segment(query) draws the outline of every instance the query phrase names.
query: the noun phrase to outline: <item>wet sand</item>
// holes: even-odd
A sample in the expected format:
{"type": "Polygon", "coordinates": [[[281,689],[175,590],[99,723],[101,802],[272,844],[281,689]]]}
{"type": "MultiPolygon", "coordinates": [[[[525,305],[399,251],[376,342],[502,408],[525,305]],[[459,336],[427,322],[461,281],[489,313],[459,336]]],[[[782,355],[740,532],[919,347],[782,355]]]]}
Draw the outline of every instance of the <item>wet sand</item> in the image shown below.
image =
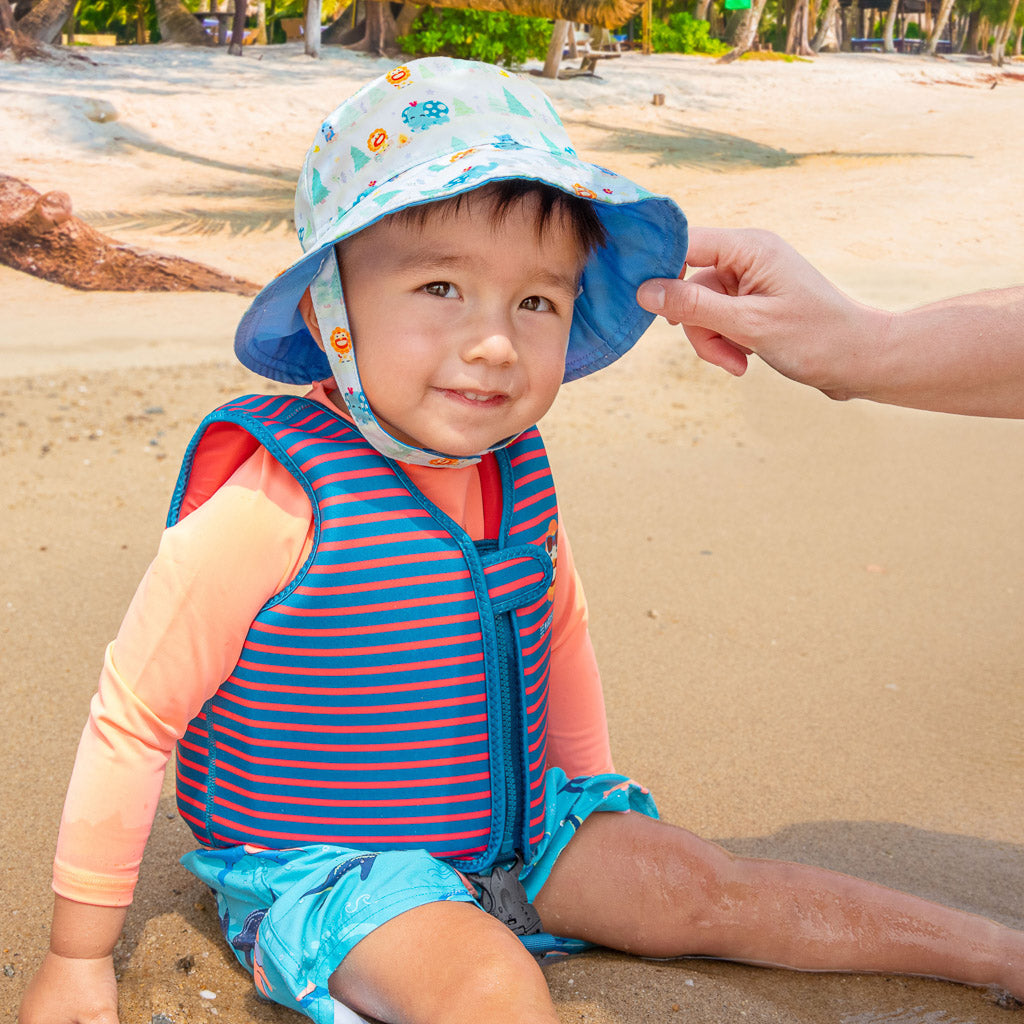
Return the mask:
{"type": "MultiPolygon", "coordinates": [[[[565,518],[587,589],[618,767],[651,787],[665,816],[742,853],[820,862],[1024,927],[1024,778],[1021,625],[1024,608],[1024,447],[1020,422],[961,419],[860,404],[837,405],[755,366],[740,382],[697,362],[676,329],[660,324],[616,367],[566,388],[545,425],[565,518]]],[[[13,1019],[21,991],[47,945],[50,862],[64,789],[102,656],[158,538],[181,452],[199,418],[224,398],[268,385],[231,363],[230,333],[246,302],[233,296],[80,294],[0,268],[0,505],[4,802],[1,1003],[13,1019]]],[[[1021,119],[1024,84],[970,63],[841,56],[808,64],[719,66],[691,58],[623,58],[595,81],[556,83],[551,93],[582,153],[678,198],[695,223],[754,224],[779,230],[856,297],[897,308],[959,290],[1019,282],[1024,276],[1021,119]],[[647,106],[650,91],[666,92],[665,108],[647,106]]],[[[94,224],[128,242],[183,254],[260,282],[291,260],[290,184],[327,90],[341,93],[385,66],[347,56],[313,66],[292,48],[232,65],[223,55],[147,49],[133,62],[121,50],[84,74],[0,63],[2,169],[41,189],[65,188],[94,224]],[[81,115],[87,98],[110,102],[119,118],[100,124],[81,115]]],[[[913,978],[810,976],[696,960],[657,963],[597,952],[547,968],[562,1020],[603,1024],[647,1021],[954,1022],[1015,1021],[987,993],[913,978]]],[[[167,785],[119,957],[122,1022],[147,1024],[157,1012],[180,1024],[219,1018],[246,1024],[300,1019],[259,1003],[223,946],[209,899],[176,861],[190,845],[167,785]]]]}

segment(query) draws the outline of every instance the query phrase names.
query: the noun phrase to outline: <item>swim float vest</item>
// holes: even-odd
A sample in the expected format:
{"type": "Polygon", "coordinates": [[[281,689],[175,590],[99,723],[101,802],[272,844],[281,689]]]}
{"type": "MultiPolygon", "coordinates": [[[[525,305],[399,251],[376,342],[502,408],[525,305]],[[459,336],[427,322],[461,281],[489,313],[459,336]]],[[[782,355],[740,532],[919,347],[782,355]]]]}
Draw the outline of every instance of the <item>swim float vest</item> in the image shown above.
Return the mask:
{"type": "Polygon", "coordinates": [[[229,402],[204,420],[187,450],[167,521],[171,526],[206,501],[261,444],[300,482],[311,500],[314,525],[313,550],[292,581],[261,608],[248,632],[237,666],[190,724],[177,749],[177,801],[180,812],[202,845],[220,847],[247,844],[273,849],[325,843],[377,850],[418,848],[472,871],[484,871],[520,851],[527,861],[543,833],[545,747],[557,508],[547,455],[535,427],[480,465],[489,540],[476,542],[417,489],[399,464],[377,453],[347,421],[317,402],[290,396],[248,396],[229,402]]]}

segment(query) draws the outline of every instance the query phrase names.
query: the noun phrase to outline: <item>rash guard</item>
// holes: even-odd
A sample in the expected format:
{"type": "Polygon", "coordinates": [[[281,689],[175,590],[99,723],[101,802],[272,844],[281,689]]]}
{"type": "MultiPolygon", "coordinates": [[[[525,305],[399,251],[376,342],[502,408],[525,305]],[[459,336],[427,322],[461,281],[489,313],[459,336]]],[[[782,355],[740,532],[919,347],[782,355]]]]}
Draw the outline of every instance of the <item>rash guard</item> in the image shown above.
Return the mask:
{"type": "MultiPolygon", "coordinates": [[[[235,666],[251,622],[264,604],[293,578],[311,549],[313,522],[310,500],[296,478],[260,447],[203,506],[166,531],[113,642],[107,647],[98,687],[81,740],[65,804],[54,867],[53,890],[69,899],[97,905],[124,906],[131,902],[141,859],[160,797],[164,774],[178,738],[235,666]]],[[[571,777],[613,770],[600,679],[587,627],[586,603],[563,528],[559,527],[547,740],[548,765],[561,767],[571,777]]],[[[483,538],[483,508],[477,467],[439,469],[405,465],[405,469],[417,487],[475,540],[483,538]]],[[[306,396],[334,408],[323,383],[306,396]]]]}

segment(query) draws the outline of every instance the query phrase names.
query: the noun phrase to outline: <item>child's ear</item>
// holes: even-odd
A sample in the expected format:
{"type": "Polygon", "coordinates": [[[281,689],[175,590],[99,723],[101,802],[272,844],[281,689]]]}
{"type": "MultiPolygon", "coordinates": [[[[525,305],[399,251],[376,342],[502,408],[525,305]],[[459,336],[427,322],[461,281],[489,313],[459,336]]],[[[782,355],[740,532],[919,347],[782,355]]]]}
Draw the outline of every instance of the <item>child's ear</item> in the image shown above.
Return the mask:
{"type": "Polygon", "coordinates": [[[299,311],[309,331],[319,348],[323,350],[323,342],[316,315],[311,298],[310,291],[307,287],[300,300],[298,306],[299,311]]]}

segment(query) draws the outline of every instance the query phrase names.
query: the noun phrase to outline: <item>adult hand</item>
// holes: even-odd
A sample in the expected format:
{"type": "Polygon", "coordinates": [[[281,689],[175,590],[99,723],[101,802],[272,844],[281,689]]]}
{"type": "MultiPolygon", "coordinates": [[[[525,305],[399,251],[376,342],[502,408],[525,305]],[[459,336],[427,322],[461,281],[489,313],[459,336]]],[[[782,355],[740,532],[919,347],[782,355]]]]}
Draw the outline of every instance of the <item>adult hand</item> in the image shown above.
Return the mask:
{"type": "Polygon", "coordinates": [[[641,285],[636,296],[641,306],[683,326],[697,354],[739,376],[746,370],[747,356],[753,352],[785,376],[818,389],[833,399],[861,398],[908,407],[973,415],[1024,418],[1024,286],[957,296],[895,314],[863,305],[846,296],[777,236],[761,230],[693,229],[686,263],[697,270],[686,280],[653,279],[641,285]]]}
{"type": "Polygon", "coordinates": [[[778,236],[766,231],[694,228],[691,233],[686,266],[698,269],[685,280],[654,279],[641,285],[636,296],[641,306],[682,326],[698,355],[738,376],[746,370],[748,354],[755,353],[788,378],[816,387],[833,397],[847,397],[858,389],[860,365],[887,332],[892,315],[861,305],[842,293],[778,236]]]}
{"type": "Polygon", "coordinates": [[[112,956],[78,959],[61,956],[51,951],[47,955],[24,995],[18,1017],[18,1024],[118,1024],[116,984],[112,956]]]}

